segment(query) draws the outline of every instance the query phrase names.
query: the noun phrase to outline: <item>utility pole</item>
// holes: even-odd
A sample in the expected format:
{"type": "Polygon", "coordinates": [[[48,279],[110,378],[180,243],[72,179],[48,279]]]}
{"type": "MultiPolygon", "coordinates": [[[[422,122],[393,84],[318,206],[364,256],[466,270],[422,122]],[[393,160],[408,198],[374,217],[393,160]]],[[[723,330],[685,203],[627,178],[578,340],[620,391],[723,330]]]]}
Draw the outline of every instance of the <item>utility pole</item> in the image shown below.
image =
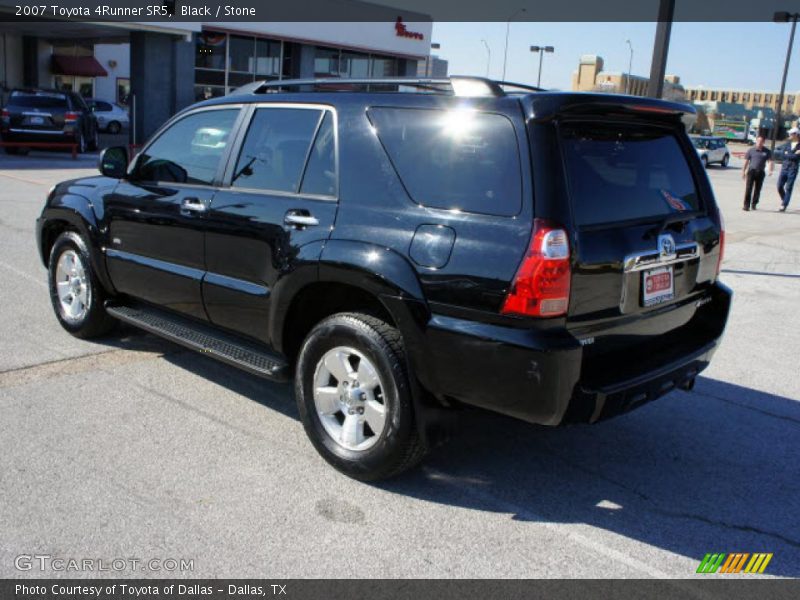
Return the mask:
{"type": "Polygon", "coordinates": [[[674,14],[674,10],[675,0],[660,0],[658,15],[658,23],[657,27],[652,61],[647,93],[647,97],[660,98],[663,93],[664,78],[666,73],[666,67],[672,22],[674,14]]]}
{"type": "Polygon", "coordinates": [[[781,122],[782,114],[782,107],[788,71],[796,28],[800,13],[776,12],[773,19],[777,23],[783,23],[791,21],[792,25],[788,47],[785,62],[782,80],[770,144],[770,151],[774,152],[777,137],[781,122]]]}
{"type": "Polygon", "coordinates": [[[489,78],[491,58],[491,51],[487,41],[483,38],[481,41],[485,47],[487,52],[486,76],[487,80],[489,78]]]}
{"type": "Polygon", "coordinates": [[[626,86],[625,93],[630,95],[631,83],[632,68],[633,52],[633,46],[629,38],[626,42],[630,48],[630,56],[629,63],[628,76],[626,82],[626,86]]]}
{"type": "Polygon", "coordinates": [[[520,8],[510,15],[507,21],[507,26],[506,30],[505,43],[504,56],[502,76],[501,81],[505,81],[506,74],[508,47],[510,28],[510,23],[518,14],[526,12],[526,8],[520,8]]]}

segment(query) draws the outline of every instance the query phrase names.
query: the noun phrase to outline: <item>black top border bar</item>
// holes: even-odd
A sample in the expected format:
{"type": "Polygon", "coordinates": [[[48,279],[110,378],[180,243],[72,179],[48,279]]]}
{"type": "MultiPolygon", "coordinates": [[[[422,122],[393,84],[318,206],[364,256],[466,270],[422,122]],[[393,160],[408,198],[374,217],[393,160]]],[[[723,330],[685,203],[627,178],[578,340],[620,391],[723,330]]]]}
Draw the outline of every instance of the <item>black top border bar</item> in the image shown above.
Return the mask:
{"type": "Polygon", "coordinates": [[[166,26],[190,22],[210,24],[232,22],[380,22],[395,21],[399,17],[405,22],[649,22],[659,21],[659,8],[671,6],[675,22],[765,22],[775,20],[775,14],[781,12],[793,15],[800,13],[800,0],[761,0],[755,2],[720,0],[491,0],[375,0],[368,2],[357,0],[13,0],[0,0],[0,22],[29,23],[49,19],[77,22],[128,21],[159,23],[166,26]]]}

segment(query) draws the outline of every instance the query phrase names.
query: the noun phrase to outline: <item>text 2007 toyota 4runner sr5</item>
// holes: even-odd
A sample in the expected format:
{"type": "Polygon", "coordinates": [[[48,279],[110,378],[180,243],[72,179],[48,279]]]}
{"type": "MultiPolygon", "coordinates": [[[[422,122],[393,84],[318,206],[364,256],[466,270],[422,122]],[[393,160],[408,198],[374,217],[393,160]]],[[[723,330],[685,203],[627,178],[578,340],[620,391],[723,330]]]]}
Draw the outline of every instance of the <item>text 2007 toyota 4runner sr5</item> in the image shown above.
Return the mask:
{"type": "Polygon", "coordinates": [[[293,379],[300,416],[313,445],[332,466],[357,479],[372,480],[394,475],[419,461],[437,433],[443,409],[463,405],[482,407],[538,424],[594,422],[644,404],[676,388],[689,389],[721,341],[732,293],[718,281],[725,237],[710,184],[685,129],[695,112],[690,106],[636,97],[599,94],[554,93],[489,80],[455,77],[441,80],[299,80],[253,84],[229,96],[195,104],[168,121],[129,164],[125,148],[110,148],[101,156],[99,176],[64,182],[52,189],[37,225],[38,247],[48,269],[52,302],[59,322],[72,334],[86,338],[106,333],[119,319],[271,380],[293,379]]]}

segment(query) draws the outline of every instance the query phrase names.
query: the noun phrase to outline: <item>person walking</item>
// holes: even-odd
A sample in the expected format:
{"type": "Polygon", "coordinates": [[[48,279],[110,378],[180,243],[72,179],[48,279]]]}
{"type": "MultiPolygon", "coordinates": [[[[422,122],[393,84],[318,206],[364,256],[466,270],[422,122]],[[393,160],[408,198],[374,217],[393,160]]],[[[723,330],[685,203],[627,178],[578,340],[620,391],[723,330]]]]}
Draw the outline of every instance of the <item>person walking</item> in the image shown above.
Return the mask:
{"type": "Polygon", "coordinates": [[[800,160],[800,129],[794,127],[788,131],[790,140],[781,147],[780,151],[783,159],[781,171],[777,182],[778,190],[781,200],[781,206],[780,211],[785,212],[789,204],[791,197],[793,188],[798,172],[800,160]]]}
{"type": "Polygon", "coordinates": [[[745,161],[742,172],[742,178],[746,181],[744,203],[743,210],[747,211],[751,210],[755,210],[759,201],[761,190],[768,166],[769,175],[772,175],[774,167],[770,150],[764,146],[765,139],[764,136],[759,135],[756,139],[755,145],[746,151],[745,157],[745,161]]]}

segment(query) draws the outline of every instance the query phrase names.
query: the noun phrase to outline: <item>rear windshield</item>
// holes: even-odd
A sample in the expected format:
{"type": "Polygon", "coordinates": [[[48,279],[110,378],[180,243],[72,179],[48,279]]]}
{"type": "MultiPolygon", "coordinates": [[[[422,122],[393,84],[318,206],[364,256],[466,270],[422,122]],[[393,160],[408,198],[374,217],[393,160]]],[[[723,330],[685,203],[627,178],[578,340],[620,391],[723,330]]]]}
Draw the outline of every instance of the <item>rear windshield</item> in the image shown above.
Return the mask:
{"type": "Polygon", "coordinates": [[[56,93],[38,92],[12,92],[9,99],[8,104],[11,106],[27,108],[67,108],[67,100],[65,95],[56,93]]]}
{"type": "Polygon", "coordinates": [[[676,213],[700,210],[701,206],[694,181],[685,156],[675,135],[664,130],[586,125],[564,127],[561,132],[575,222],[579,226],[607,223],[644,218],[665,216],[676,213]]]}
{"type": "Polygon", "coordinates": [[[464,109],[439,110],[421,109],[371,108],[368,115],[402,182],[415,202],[430,207],[504,216],[517,215],[521,207],[521,167],[516,135],[511,121],[504,116],[464,109]]]}

